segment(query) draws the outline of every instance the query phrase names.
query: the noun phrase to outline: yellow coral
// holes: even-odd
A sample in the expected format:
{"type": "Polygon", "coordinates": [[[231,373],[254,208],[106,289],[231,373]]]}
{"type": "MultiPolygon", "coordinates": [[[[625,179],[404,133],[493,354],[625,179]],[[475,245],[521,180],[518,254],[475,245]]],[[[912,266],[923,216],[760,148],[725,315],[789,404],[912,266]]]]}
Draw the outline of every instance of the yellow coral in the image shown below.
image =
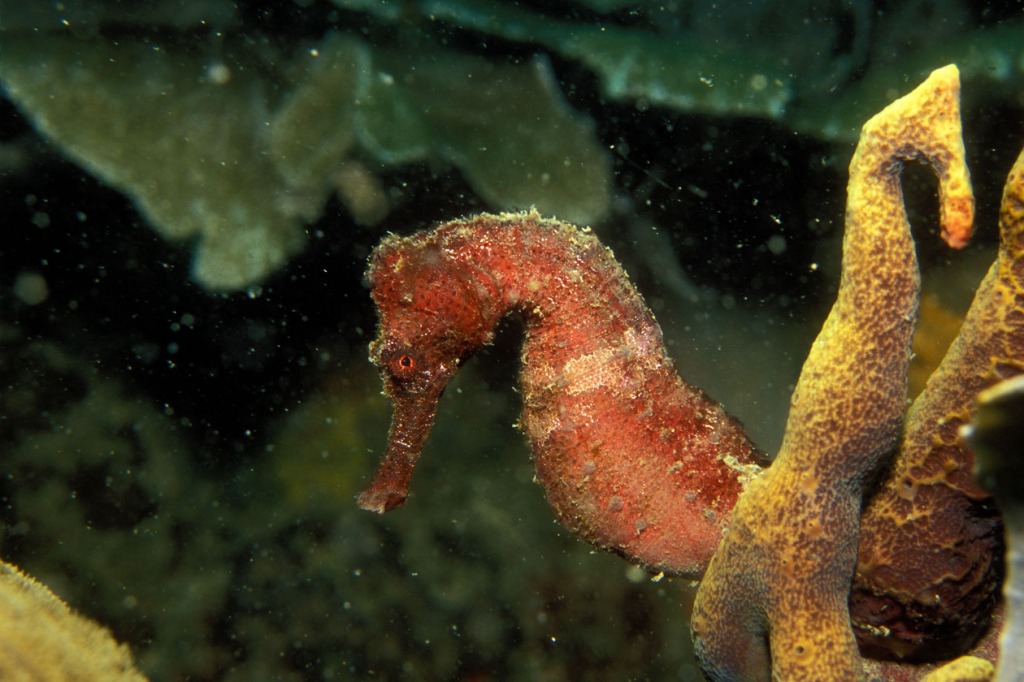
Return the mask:
{"type": "Polygon", "coordinates": [[[974,656],[962,656],[923,677],[922,682],[985,682],[992,679],[994,675],[994,667],[991,662],[974,656]]]}
{"type": "Polygon", "coordinates": [[[117,643],[106,629],[74,613],[46,587],[9,564],[0,562],[0,653],[0,680],[7,682],[49,682],[99,680],[107,682],[142,682],[147,679],[134,667],[129,647],[117,643]]]}
{"type": "Polygon", "coordinates": [[[906,376],[919,291],[918,269],[897,175],[903,161],[923,157],[938,174],[940,213],[944,239],[952,246],[963,246],[972,229],[973,201],[960,130],[958,71],[951,66],[935,71],[924,84],[867,121],[850,167],[842,280],[837,300],[810,352],[793,395],[784,441],[773,465],[747,488],[732,512],[731,525],[718,548],[696,596],[692,624],[696,649],[706,675],[713,679],[776,680],[864,679],[847,602],[857,554],[861,504],[866,483],[886,462],[900,438],[906,399],[906,376]]]}

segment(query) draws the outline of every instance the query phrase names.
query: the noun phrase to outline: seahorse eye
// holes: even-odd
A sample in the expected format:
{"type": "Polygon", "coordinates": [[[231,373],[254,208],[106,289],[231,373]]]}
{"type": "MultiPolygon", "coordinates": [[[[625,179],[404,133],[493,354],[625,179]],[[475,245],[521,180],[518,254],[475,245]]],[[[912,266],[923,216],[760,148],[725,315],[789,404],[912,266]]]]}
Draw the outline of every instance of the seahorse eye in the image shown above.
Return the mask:
{"type": "Polygon", "coordinates": [[[410,379],[416,376],[420,364],[414,354],[404,349],[393,353],[386,360],[386,364],[391,375],[397,379],[410,379]]]}

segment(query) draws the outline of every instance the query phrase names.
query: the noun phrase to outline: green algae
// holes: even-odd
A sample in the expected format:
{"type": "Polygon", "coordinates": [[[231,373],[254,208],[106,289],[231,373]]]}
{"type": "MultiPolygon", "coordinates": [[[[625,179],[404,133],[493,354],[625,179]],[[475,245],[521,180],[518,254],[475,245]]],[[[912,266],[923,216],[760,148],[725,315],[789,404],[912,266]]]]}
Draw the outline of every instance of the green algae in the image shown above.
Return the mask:
{"type": "Polygon", "coordinates": [[[226,45],[189,50],[175,43],[76,38],[69,35],[14,33],[5,37],[5,55],[0,72],[7,93],[31,119],[36,128],[82,167],[129,196],[150,225],[169,240],[196,239],[192,277],[212,291],[234,291],[255,284],[286,264],[306,243],[304,224],[318,219],[331,192],[338,192],[356,224],[370,224],[383,218],[389,204],[379,175],[388,167],[415,161],[458,168],[481,197],[501,209],[536,208],[584,223],[600,221],[610,208],[611,163],[595,136],[590,120],[572,111],[553,82],[549,66],[542,61],[518,65],[494,65],[484,59],[429,47],[430,59],[419,63],[408,50],[374,49],[354,37],[329,32],[314,48],[299,48],[284,61],[246,45],[225,59],[226,45]]]}
{"type": "MultiPolygon", "coordinates": [[[[592,12],[612,12],[603,19],[555,17],[493,0],[426,0],[401,6],[367,0],[335,0],[336,5],[394,27],[387,39],[373,46],[354,33],[329,31],[315,43],[275,42],[237,32],[239,18],[221,2],[212,16],[220,32],[200,43],[189,42],[183,31],[201,15],[194,6],[186,16],[167,20],[168,31],[148,40],[105,37],[102,28],[117,18],[106,4],[74,3],[70,28],[51,11],[20,13],[6,30],[0,73],[6,93],[55,146],[91,173],[129,196],[149,225],[170,240],[194,240],[193,278],[210,291],[235,291],[257,284],[289,262],[307,244],[306,225],[319,219],[330,195],[337,194],[354,224],[372,225],[384,220],[402,191],[388,186],[388,173],[410,163],[425,164],[427,178],[455,167],[489,208],[504,210],[530,208],[583,224],[599,223],[610,214],[613,165],[590,117],[570,107],[551,61],[563,60],[592,75],[605,100],[702,115],[768,118],[808,136],[842,143],[854,140],[861,121],[900,91],[903,84],[949,60],[958,62],[965,81],[965,100],[1012,99],[1024,72],[1024,24],[1014,21],[923,44],[890,45],[900,26],[917,16],[911,11],[872,18],[875,43],[860,35],[842,67],[808,63],[789,47],[741,40],[725,33],[731,25],[764,31],[778,15],[733,17],[722,26],[648,3],[628,10],[632,22],[620,23],[625,10],[619,2],[581,3],[592,12]],[[437,28],[529,49],[535,54],[506,63],[450,48],[437,28]]],[[[820,51],[838,29],[824,20],[786,27],[789,36],[805,35],[820,51]]],[[[166,5],[146,10],[161,17],[166,5]]]]}
{"type": "MultiPolygon", "coordinates": [[[[818,50],[830,48],[820,35],[827,22],[823,19],[786,25],[786,39],[779,38],[776,24],[758,25],[757,9],[741,8],[718,28],[706,18],[687,24],[686,11],[668,9],[660,3],[631,3],[628,12],[636,26],[625,26],[609,21],[568,21],[493,0],[420,0],[399,13],[392,4],[365,0],[333,0],[339,6],[370,13],[388,22],[408,21],[410,7],[429,22],[444,22],[460,31],[472,31],[520,44],[537,45],[549,52],[580,63],[596,75],[603,95],[612,100],[635,102],[642,110],[653,105],[684,113],[735,117],[744,116],[773,119],[793,130],[820,139],[845,143],[856,142],[861,123],[930,71],[948,63],[957,63],[969,97],[973,83],[983,87],[987,94],[1015,100],[1024,76],[1024,23],[1019,20],[964,32],[957,29],[958,7],[944,8],[951,13],[948,21],[933,22],[918,7],[867,16],[861,7],[848,8],[856,16],[853,54],[795,62],[793,45],[815,45],[818,50]],[[743,26],[745,39],[727,32],[743,26]]],[[[618,0],[577,3],[599,12],[624,11],[618,0]]]]}
{"type": "MultiPolygon", "coordinates": [[[[462,30],[474,30],[516,42],[537,43],[554,53],[580,62],[598,75],[603,93],[613,100],[643,101],[646,105],[660,105],[680,110],[714,114],[751,115],[779,119],[791,97],[790,79],[782,63],[769,55],[747,54],[714,45],[694,35],[661,34],[646,30],[609,25],[592,25],[555,20],[488,0],[417,2],[418,12],[432,20],[451,22],[462,30]]],[[[336,4],[371,12],[385,19],[399,20],[392,5],[362,0],[335,0],[336,4]]]]}
{"type": "Polygon", "coordinates": [[[280,175],[268,156],[257,151],[263,146],[258,134],[269,118],[267,88],[252,70],[235,69],[216,76],[220,66],[191,53],[167,49],[156,43],[98,40],[82,41],[70,36],[43,35],[5,35],[1,75],[9,96],[28,112],[38,130],[88,171],[130,196],[147,221],[169,239],[198,238],[193,269],[196,280],[213,290],[241,288],[275,270],[302,247],[301,221],[280,202],[280,175]]]}

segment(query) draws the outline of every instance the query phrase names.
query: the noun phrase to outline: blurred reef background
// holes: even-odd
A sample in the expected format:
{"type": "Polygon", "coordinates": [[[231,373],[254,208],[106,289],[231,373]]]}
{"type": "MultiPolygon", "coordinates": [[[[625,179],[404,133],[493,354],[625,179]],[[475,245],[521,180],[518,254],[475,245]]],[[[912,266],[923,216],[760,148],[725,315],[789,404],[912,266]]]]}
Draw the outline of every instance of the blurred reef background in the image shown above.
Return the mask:
{"type": "Polygon", "coordinates": [[[848,161],[861,123],[938,66],[955,61],[962,73],[965,135],[979,208],[976,243],[962,254],[947,253],[935,237],[934,181],[911,168],[904,180],[927,277],[916,382],[937,362],[994,251],[996,207],[1007,171],[1024,141],[1024,3],[956,0],[747,2],[582,0],[561,2],[312,0],[72,0],[5,4],[0,20],[0,216],[0,553],[131,646],[141,670],[154,680],[353,679],[540,680],[697,679],[687,628],[691,585],[651,578],[578,542],[558,527],[536,485],[526,445],[514,430],[518,327],[513,323],[450,386],[405,509],[380,518],[358,510],[352,498],[369,479],[385,441],[389,412],[366,352],[376,320],[362,277],[367,255],[387,230],[406,233],[478,211],[528,208],[590,226],[619,256],[656,312],[681,372],[740,416],[766,451],[778,446],[793,380],[835,293],[848,161]]]}

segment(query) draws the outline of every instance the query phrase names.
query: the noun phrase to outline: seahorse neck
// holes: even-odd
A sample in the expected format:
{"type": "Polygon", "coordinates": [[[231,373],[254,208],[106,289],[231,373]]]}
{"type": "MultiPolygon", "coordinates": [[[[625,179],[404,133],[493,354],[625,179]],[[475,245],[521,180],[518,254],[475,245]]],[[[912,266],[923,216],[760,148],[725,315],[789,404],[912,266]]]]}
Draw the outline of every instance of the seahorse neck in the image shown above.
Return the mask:
{"type": "MultiPolygon", "coordinates": [[[[513,242],[509,257],[513,265],[499,281],[507,306],[523,315],[527,330],[526,349],[530,370],[557,371],[562,361],[602,352],[654,354],[665,361],[660,328],[608,248],[602,245],[591,232],[553,221],[521,223],[509,237],[513,242]]],[[[669,373],[673,371],[670,363],[661,362],[659,368],[669,373]]]]}

